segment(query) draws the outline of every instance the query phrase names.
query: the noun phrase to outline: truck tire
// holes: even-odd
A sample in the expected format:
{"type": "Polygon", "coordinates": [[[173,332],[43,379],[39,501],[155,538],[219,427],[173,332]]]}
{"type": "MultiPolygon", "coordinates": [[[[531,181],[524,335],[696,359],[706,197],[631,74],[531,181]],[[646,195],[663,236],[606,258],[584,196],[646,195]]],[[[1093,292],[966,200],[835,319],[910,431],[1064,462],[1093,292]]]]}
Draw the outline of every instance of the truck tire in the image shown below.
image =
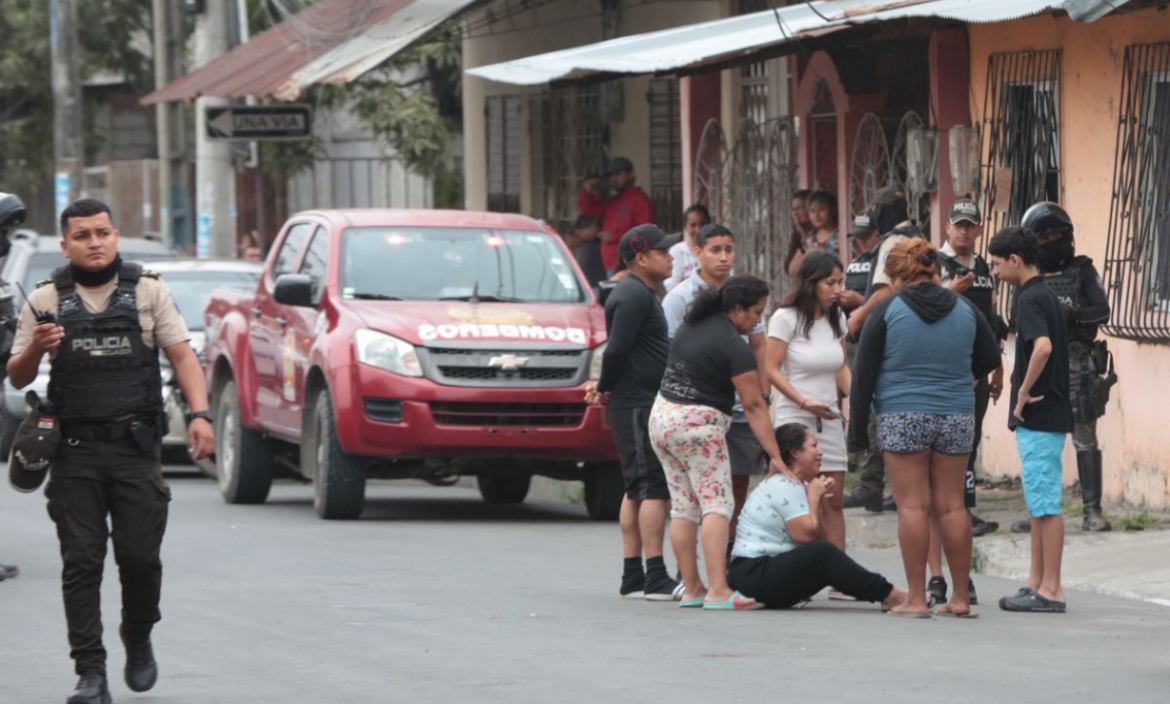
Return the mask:
{"type": "Polygon", "coordinates": [[[308,432],[302,439],[301,450],[301,463],[306,475],[312,477],[314,484],[314,507],[319,518],[327,520],[357,519],[363,508],[366,479],[365,466],[361,459],[345,453],[338,442],[333,408],[327,389],[322,389],[313,401],[308,432]]]}
{"type": "Polygon", "coordinates": [[[6,408],[0,408],[0,423],[2,423],[2,430],[0,430],[0,461],[9,461],[16,433],[23,419],[15,417],[9,413],[6,408]]]}
{"type": "Polygon", "coordinates": [[[265,502],[271,488],[274,454],[271,442],[260,433],[243,426],[237,387],[234,381],[228,381],[220,392],[215,415],[216,451],[216,476],[223,499],[230,504],[259,504],[265,502]]]}
{"type": "Polygon", "coordinates": [[[496,505],[511,505],[523,503],[530,489],[532,476],[528,474],[512,473],[495,474],[479,475],[477,479],[478,488],[485,503],[496,505]]]}
{"type": "Polygon", "coordinates": [[[610,521],[618,519],[624,495],[625,487],[619,464],[615,462],[594,463],[588,466],[589,471],[584,480],[585,488],[584,497],[588,515],[591,519],[601,521],[610,521]]]}

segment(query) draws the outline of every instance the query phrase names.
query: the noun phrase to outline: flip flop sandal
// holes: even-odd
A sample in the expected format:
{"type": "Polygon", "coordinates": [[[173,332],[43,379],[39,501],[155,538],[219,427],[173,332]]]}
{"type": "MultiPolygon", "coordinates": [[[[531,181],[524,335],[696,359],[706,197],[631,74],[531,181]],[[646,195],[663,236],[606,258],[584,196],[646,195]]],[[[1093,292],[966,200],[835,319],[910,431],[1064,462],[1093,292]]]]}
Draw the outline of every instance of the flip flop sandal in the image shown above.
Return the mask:
{"type": "Polygon", "coordinates": [[[746,597],[737,591],[725,601],[717,602],[704,600],[702,608],[706,610],[722,610],[747,611],[761,609],[764,605],[751,598],[746,597]]]}
{"type": "Polygon", "coordinates": [[[703,608],[705,600],[705,595],[691,599],[682,599],[679,604],[680,608],[703,608]]]}
{"type": "Polygon", "coordinates": [[[949,605],[944,605],[934,612],[936,616],[964,619],[977,619],[980,615],[969,610],[965,612],[959,612],[953,611],[949,605]]]}
{"type": "Polygon", "coordinates": [[[888,617],[915,619],[930,619],[934,616],[929,612],[915,612],[899,611],[895,608],[885,612],[888,617]]]}

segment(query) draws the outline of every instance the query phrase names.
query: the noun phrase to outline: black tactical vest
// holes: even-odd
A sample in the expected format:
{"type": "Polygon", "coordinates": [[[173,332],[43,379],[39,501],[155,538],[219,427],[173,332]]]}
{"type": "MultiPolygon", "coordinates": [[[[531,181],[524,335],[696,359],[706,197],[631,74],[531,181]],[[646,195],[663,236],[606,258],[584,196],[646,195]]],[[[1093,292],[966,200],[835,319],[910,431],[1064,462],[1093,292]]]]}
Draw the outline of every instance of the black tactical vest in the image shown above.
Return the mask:
{"type": "MultiPolygon", "coordinates": [[[[1077,256],[1061,271],[1043,273],[1044,279],[1047,285],[1059,299],[1063,307],[1070,311],[1070,316],[1089,304],[1084,292],[1085,288],[1083,278],[1089,270],[1086,265],[1092,263],[1088,257],[1077,256]]],[[[1069,323],[1069,341],[1085,342],[1094,340],[1097,336],[1099,325],[1079,323],[1069,323]]]]}
{"type": "Polygon", "coordinates": [[[160,416],[162,408],[159,352],[144,343],[136,297],[136,288],[142,273],[142,266],[125,262],[120,268],[118,285],[106,310],[99,313],[88,312],[77,292],[70,267],[66,266],[55,271],[52,279],[58,294],[58,322],[65,330],[64,340],[52,361],[48,394],[57,416],[62,420],[104,422],[131,417],[160,416]]]}
{"type": "Polygon", "coordinates": [[[969,269],[956,259],[940,252],[938,256],[941,264],[946,269],[946,275],[953,279],[961,278],[970,272],[974,272],[974,280],[964,295],[989,321],[994,312],[992,306],[995,283],[989,265],[982,257],[975,255],[973,269],[969,269]]]}
{"type": "Polygon", "coordinates": [[[868,285],[873,261],[877,255],[878,248],[876,247],[870,251],[856,256],[850,263],[845,272],[845,289],[851,291],[859,293],[864,295],[868,285]]]}

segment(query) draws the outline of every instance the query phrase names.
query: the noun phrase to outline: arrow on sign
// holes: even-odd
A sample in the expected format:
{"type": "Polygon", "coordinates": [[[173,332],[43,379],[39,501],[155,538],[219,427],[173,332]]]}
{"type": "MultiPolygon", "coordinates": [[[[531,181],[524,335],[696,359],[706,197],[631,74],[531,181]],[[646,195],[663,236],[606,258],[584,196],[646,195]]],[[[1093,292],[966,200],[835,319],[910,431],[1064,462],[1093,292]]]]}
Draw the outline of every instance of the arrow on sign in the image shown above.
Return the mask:
{"type": "Polygon", "coordinates": [[[251,140],[264,141],[308,139],[311,135],[311,108],[307,105],[208,107],[205,113],[206,133],[210,140],[251,140]]]}

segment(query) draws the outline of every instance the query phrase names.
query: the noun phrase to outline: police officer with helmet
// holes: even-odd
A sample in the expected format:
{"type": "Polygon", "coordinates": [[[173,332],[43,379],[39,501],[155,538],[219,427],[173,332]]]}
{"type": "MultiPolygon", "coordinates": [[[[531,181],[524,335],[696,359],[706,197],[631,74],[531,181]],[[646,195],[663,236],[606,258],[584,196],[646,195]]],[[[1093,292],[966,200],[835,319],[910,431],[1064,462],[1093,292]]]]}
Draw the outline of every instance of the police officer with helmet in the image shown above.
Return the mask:
{"type": "MultiPolygon", "coordinates": [[[[25,205],[20,198],[12,194],[0,192],[0,258],[6,257],[10,249],[11,245],[8,235],[9,230],[18,226],[24,222],[27,212],[25,205]]],[[[10,354],[15,334],[16,317],[12,305],[11,290],[6,290],[0,297],[0,362],[6,362],[10,354]]],[[[0,564],[0,581],[16,577],[20,570],[14,565],[0,564]]],[[[0,427],[0,436],[4,428],[0,427]]],[[[0,381],[4,375],[0,373],[0,381]]]]}
{"type": "MultiPolygon", "coordinates": [[[[1110,305],[1099,275],[1090,257],[1076,255],[1073,224],[1067,212],[1055,202],[1042,202],[1034,205],[1024,214],[1021,225],[1035,232],[1041,245],[1041,268],[1047,285],[1057,296],[1066,314],[1070,343],[1070,399],[1075,423],[1073,437],[1084,510],[1083,531],[1110,531],[1112,524],[1102,515],[1101,502],[1103,492],[1102,459],[1096,431],[1097,419],[1104,414],[1110,387],[1117,380],[1112,371],[1112,360],[1105,341],[1096,340],[1100,326],[1110,319],[1110,305]]],[[[1027,520],[1013,524],[1012,531],[1027,532],[1031,524],[1027,520]]]]}
{"type": "Polygon", "coordinates": [[[15,389],[31,384],[46,353],[52,361],[46,409],[59,423],[61,437],[45,491],[50,516],[56,524],[63,562],[63,590],[71,653],[79,680],[67,704],[110,704],[100,610],[100,587],[108,540],[112,538],[122,586],[121,637],[126,649],[125,680],[130,689],[141,692],[153,688],[159,674],[149,635],[158,620],[162,570],[160,552],[171,494],[161,475],[161,439],[166,433],[158,350],[166,354],[193,412],[189,432],[189,450],[196,460],[210,455],[214,443],[204,374],[189,342],[189,335],[166,286],[157,276],[121,259],[109,208],[99,201],[83,198],[61,213],[62,248],[69,263],[31,293],[21,317],[8,373],[15,389]]]}

